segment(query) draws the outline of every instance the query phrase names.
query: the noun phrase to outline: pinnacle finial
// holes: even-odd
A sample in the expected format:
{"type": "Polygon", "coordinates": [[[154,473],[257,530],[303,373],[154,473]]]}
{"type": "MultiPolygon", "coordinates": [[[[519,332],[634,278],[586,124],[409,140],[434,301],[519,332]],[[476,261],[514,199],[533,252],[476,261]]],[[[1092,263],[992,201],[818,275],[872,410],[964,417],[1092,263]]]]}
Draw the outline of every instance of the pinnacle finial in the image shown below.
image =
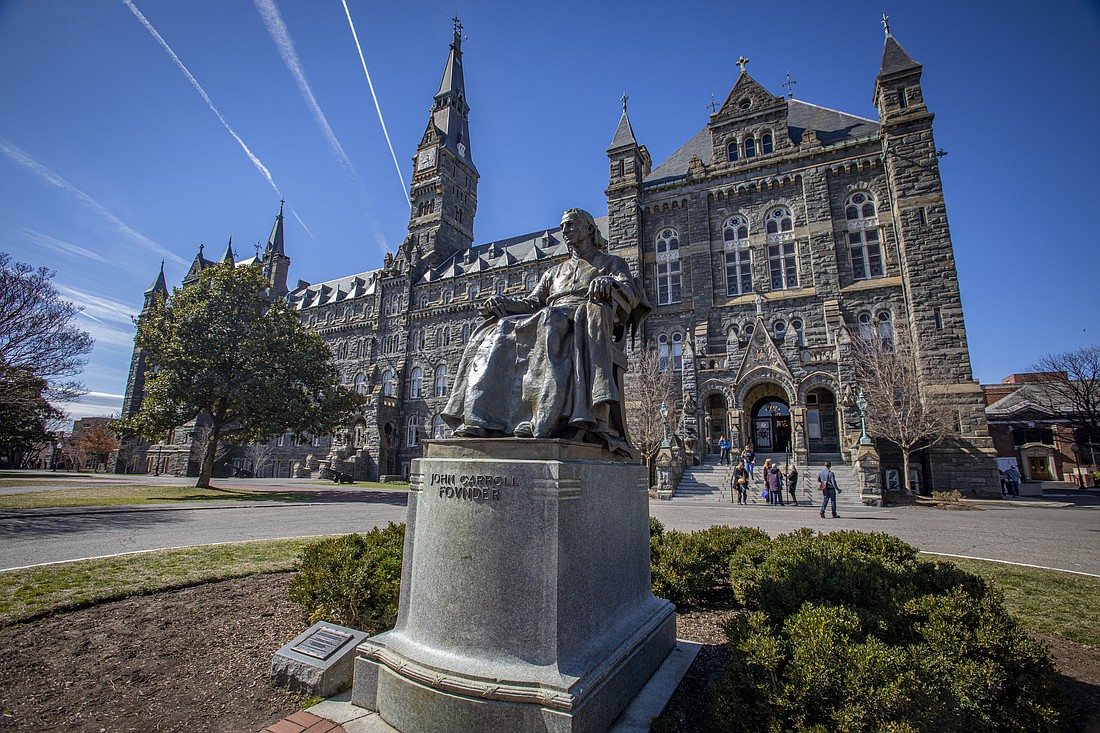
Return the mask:
{"type": "Polygon", "coordinates": [[[279,215],[280,219],[283,215],[283,211],[285,202],[285,199],[281,199],[280,204],[280,210],[279,215]]]}
{"type": "Polygon", "coordinates": [[[889,17],[887,14],[883,14],[881,21],[883,25],[886,36],[890,36],[889,17]]]}
{"type": "Polygon", "coordinates": [[[793,86],[798,83],[797,80],[793,80],[788,69],[786,76],[787,82],[781,85],[788,89],[788,97],[793,100],[793,86]]]}
{"type": "Polygon", "coordinates": [[[736,63],[739,67],[741,73],[746,73],[746,67],[750,60],[743,55],[742,54],[736,63]]]}
{"type": "Polygon", "coordinates": [[[706,106],[710,109],[712,114],[716,113],[718,106],[716,102],[715,96],[712,92],[710,104],[706,106]]]}
{"type": "Polygon", "coordinates": [[[459,18],[456,16],[452,18],[454,34],[455,41],[461,41],[461,33],[463,29],[463,26],[459,18]]]}
{"type": "Polygon", "coordinates": [[[623,96],[622,94],[621,100],[623,108],[623,113],[626,114],[627,110],[628,100],[628,96],[624,90],[623,96]]]}

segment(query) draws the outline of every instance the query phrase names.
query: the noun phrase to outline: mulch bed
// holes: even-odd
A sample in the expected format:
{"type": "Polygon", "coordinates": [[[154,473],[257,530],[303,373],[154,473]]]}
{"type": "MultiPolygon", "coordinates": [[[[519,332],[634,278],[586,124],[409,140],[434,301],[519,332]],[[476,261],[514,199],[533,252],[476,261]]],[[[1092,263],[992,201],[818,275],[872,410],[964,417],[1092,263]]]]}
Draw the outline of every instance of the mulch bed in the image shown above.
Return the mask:
{"type": "MultiPolygon", "coordinates": [[[[214,583],[107,603],[0,631],[0,731],[206,731],[232,733],[258,731],[302,708],[304,697],[273,685],[268,675],[272,654],[308,626],[301,610],[287,601],[288,573],[214,583]]],[[[737,612],[728,593],[709,598],[705,608],[686,608],[678,615],[678,636],[705,645],[661,717],[671,731],[706,733],[715,730],[709,698],[728,658],[721,624],[737,612]]],[[[1063,678],[1064,687],[1077,704],[1080,716],[1070,731],[1084,733],[1100,730],[1100,651],[1053,636],[1044,636],[1063,678]]]]}

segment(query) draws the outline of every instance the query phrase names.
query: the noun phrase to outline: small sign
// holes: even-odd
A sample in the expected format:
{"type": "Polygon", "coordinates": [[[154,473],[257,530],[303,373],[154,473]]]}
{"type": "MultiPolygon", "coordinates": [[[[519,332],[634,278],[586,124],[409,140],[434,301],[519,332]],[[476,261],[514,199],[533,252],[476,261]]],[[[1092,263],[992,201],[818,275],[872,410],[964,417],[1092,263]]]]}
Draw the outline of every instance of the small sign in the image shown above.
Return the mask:
{"type": "Polygon", "coordinates": [[[291,650],[319,659],[324,660],[331,656],[349,640],[353,638],[353,635],[335,629],[324,627],[319,627],[299,643],[291,647],[291,650]]]}

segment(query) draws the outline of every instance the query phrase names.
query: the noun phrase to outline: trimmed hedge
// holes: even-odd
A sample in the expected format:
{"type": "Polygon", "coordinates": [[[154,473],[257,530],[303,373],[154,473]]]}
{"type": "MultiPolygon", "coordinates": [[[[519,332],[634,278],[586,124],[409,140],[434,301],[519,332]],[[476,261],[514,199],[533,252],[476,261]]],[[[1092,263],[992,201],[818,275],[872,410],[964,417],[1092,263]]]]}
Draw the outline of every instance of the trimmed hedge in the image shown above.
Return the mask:
{"type": "Polygon", "coordinates": [[[391,523],[387,527],[374,529],[365,534],[354,534],[323,540],[305,547],[299,559],[297,572],[290,585],[289,598],[307,611],[310,623],[324,620],[357,629],[372,635],[391,629],[396,622],[405,529],[405,525],[391,523]]]}
{"type": "Polygon", "coordinates": [[[728,564],[736,549],[744,544],[767,542],[768,534],[756,528],[719,526],[693,532],[666,531],[657,520],[651,518],[651,565],[653,593],[659,597],[666,598],[678,605],[701,600],[717,587],[728,583],[728,564]]]}
{"type": "Polygon", "coordinates": [[[733,660],[716,692],[715,713],[723,731],[745,733],[760,731],[939,733],[943,732],[1058,731],[1065,719],[1068,704],[1055,684],[1054,666],[1044,648],[1028,638],[1006,611],[1001,594],[982,579],[944,563],[919,560],[916,549],[886,534],[850,532],[815,535],[811,530],[801,530],[769,541],[741,545],[730,561],[731,582],[736,596],[749,612],[732,620],[726,628],[733,660]]]}

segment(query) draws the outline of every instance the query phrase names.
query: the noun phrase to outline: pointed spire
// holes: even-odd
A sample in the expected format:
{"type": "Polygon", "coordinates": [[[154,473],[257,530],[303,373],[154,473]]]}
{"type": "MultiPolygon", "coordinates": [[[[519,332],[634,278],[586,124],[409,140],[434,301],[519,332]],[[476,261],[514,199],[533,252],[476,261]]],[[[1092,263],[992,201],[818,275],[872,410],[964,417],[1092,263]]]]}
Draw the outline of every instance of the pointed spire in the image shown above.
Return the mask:
{"type": "Polygon", "coordinates": [[[623,106],[622,114],[612,141],[606,151],[610,151],[621,147],[638,145],[630,123],[627,112],[627,97],[625,93],[622,98],[623,106]]]}
{"type": "Polygon", "coordinates": [[[230,237],[228,242],[227,247],[221,259],[221,263],[228,263],[232,265],[235,264],[235,260],[234,255],[232,248],[232,237],[230,237]]]}
{"type": "Polygon", "coordinates": [[[266,260],[269,256],[285,256],[284,243],[283,213],[285,201],[280,201],[280,211],[273,226],[264,254],[266,260]]]}
{"type": "Polygon", "coordinates": [[[432,108],[432,122],[441,139],[444,146],[451,150],[469,165],[473,167],[470,151],[470,138],[468,124],[469,105],[467,105],[462,65],[461,36],[462,26],[457,16],[454,20],[454,34],[447,61],[438,91],[434,97],[434,104],[432,108]]]}
{"type": "Polygon", "coordinates": [[[888,16],[883,15],[883,23],[886,35],[879,74],[880,77],[910,70],[923,68],[922,66],[913,60],[891,33],[889,27],[888,16]]]}
{"type": "Polygon", "coordinates": [[[145,296],[148,297],[160,293],[168,294],[168,291],[164,271],[164,260],[162,260],[159,273],[150,287],[145,292],[145,296]]]}

